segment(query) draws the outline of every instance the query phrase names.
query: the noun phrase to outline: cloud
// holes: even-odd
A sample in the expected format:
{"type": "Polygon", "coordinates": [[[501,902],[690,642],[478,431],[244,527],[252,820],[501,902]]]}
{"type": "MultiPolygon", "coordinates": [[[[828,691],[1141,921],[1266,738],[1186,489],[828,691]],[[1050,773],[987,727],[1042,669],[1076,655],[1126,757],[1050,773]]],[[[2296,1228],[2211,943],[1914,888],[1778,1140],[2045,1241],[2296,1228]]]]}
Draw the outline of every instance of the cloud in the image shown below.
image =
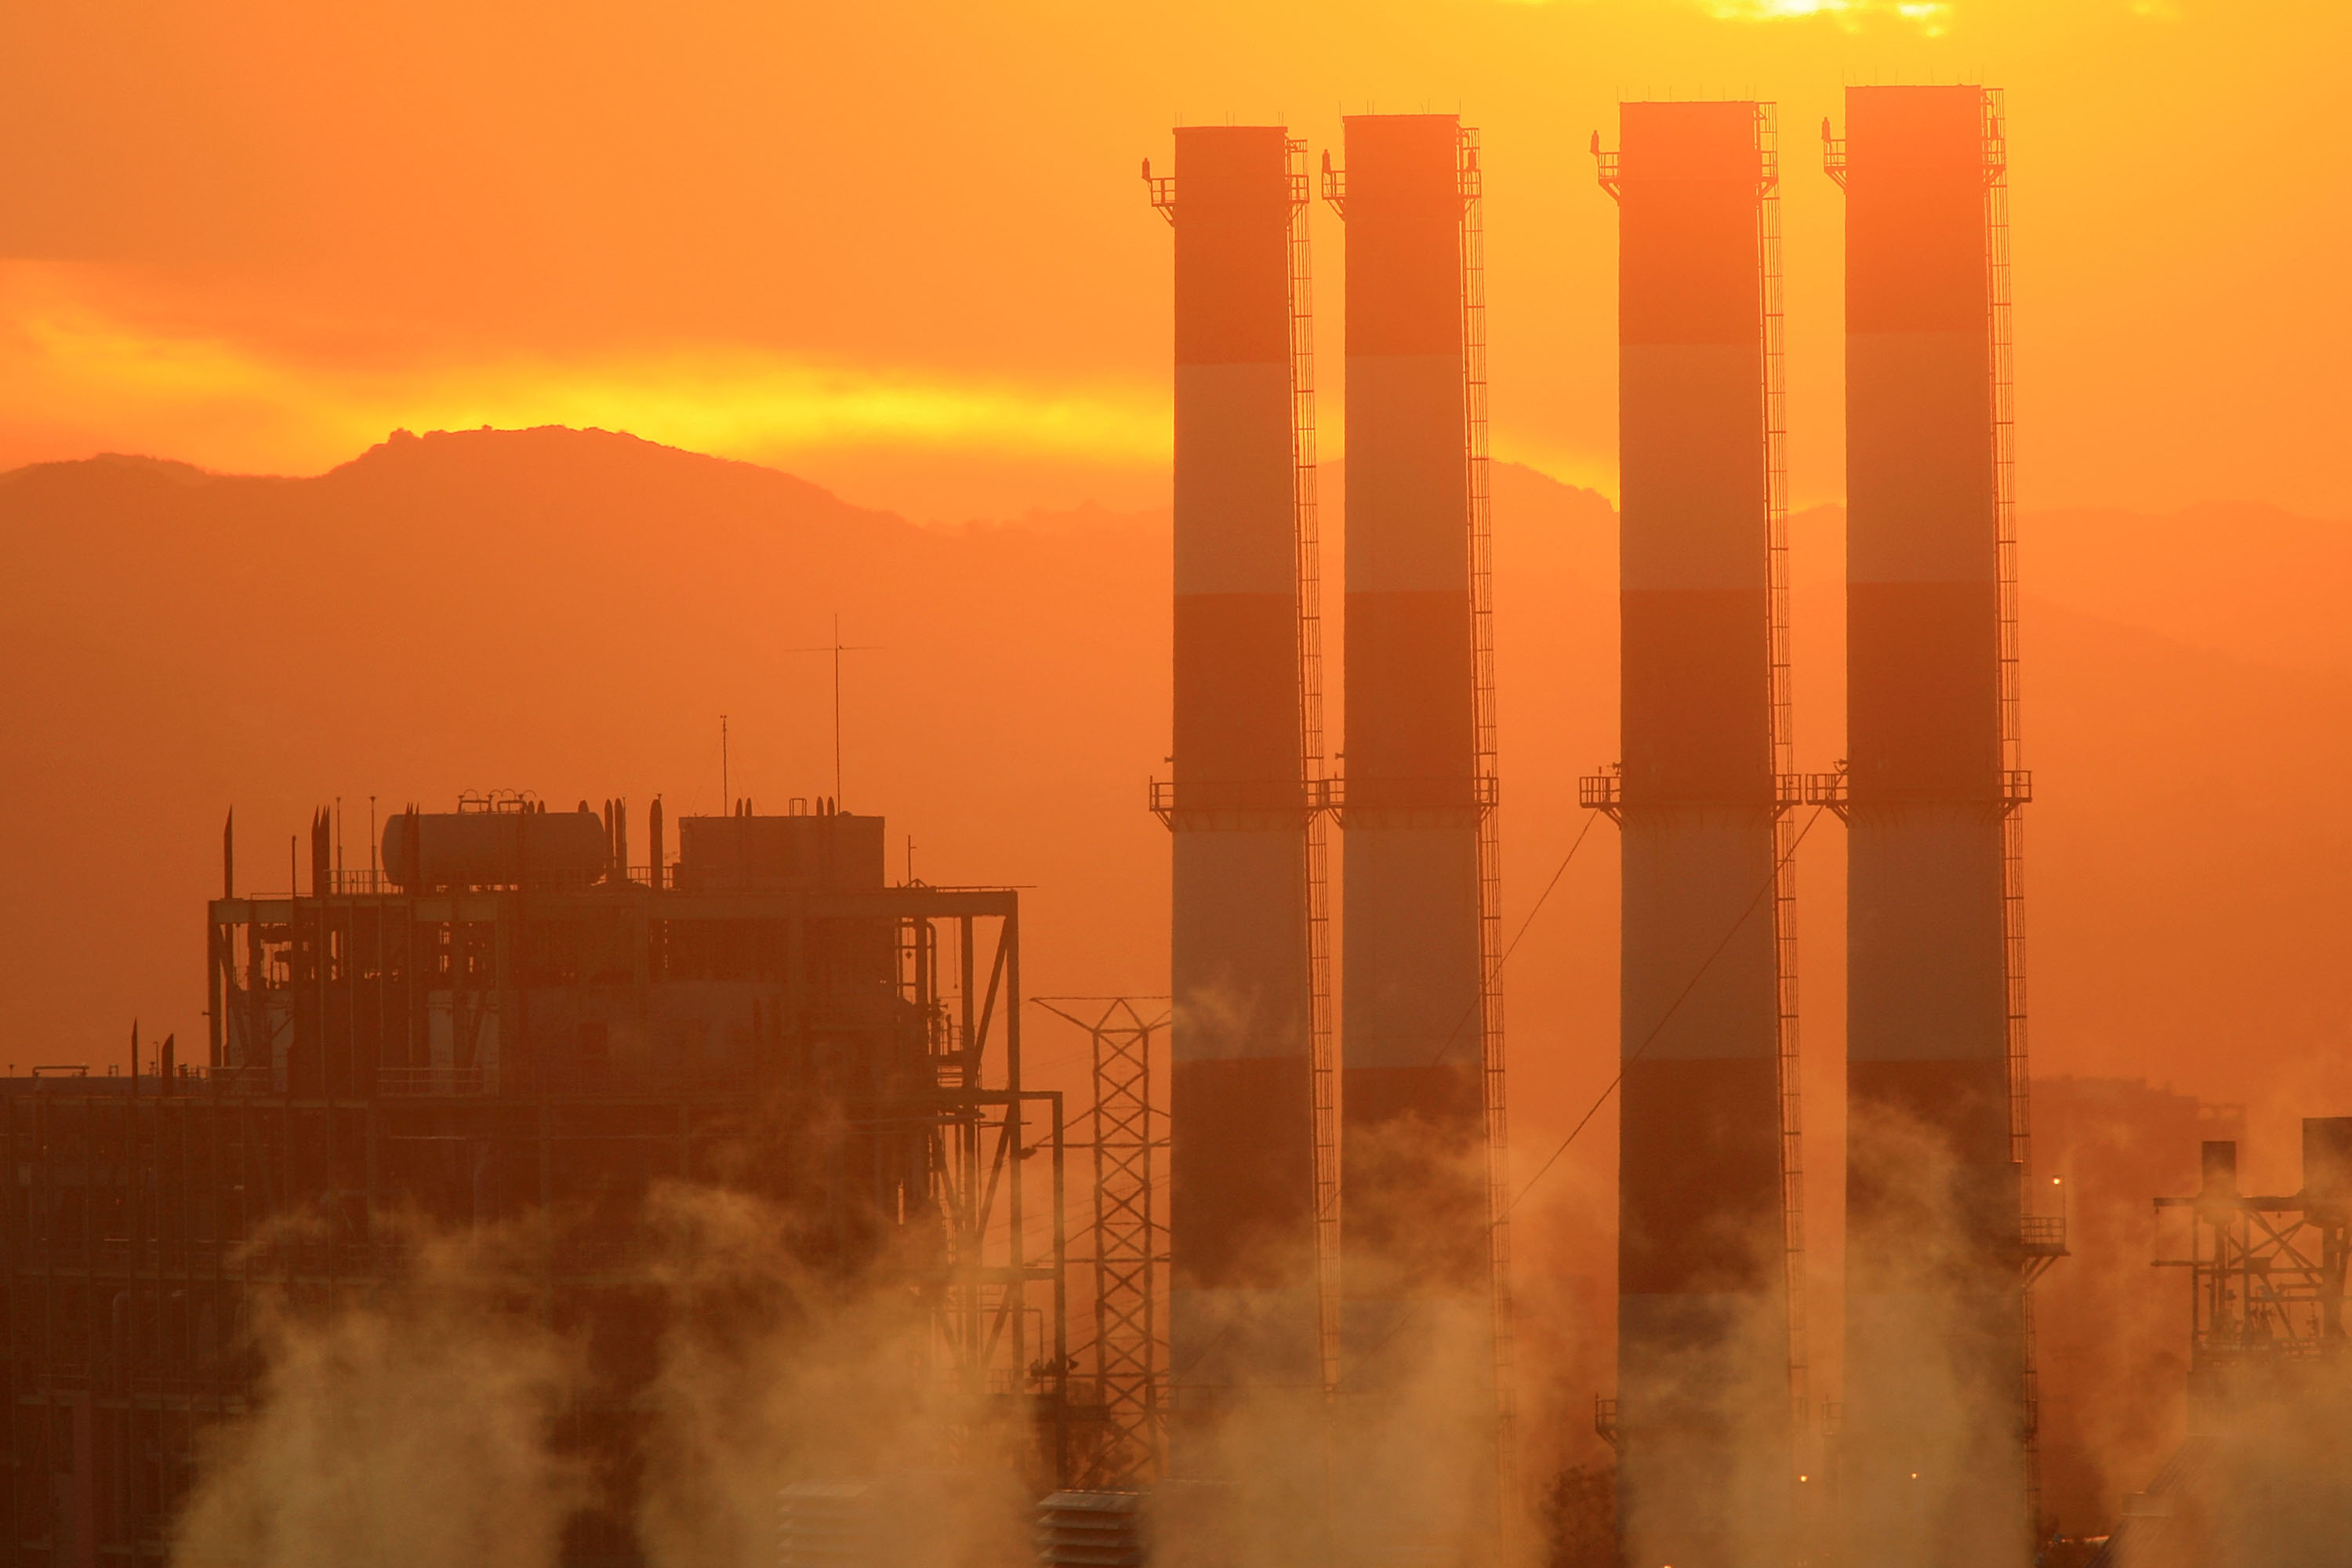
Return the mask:
{"type": "Polygon", "coordinates": [[[1150,384],[1046,385],[954,376],[916,367],[827,364],[755,347],[716,345],[557,355],[502,354],[467,359],[306,354],[183,323],[76,269],[18,266],[0,274],[0,422],[54,449],[0,452],[0,460],[81,454],[73,447],[142,446],[214,467],[297,472],[338,462],[394,427],[456,428],[561,424],[625,429],[652,440],[734,457],[768,458],[812,451],[879,447],[1148,466],[1166,462],[1172,438],[1164,392],[1150,384]]]}
{"type": "Polygon", "coordinates": [[[1950,17],[1953,7],[1948,0],[1696,0],[1703,10],[1720,19],[1763,21],[1828,17],[1852,26],[1869,16],[1894,16],[1915,23],[1931,32],[1940,32],[1950,17]]]}
{"type": "MultiPolygon", "coordinates": [[[[1866,21],[1884,18],[1909,24],[1932,37],[1944,33],[1952,18],[1955,0],[1675,0],[1680,7],[1697,10],[1715,19],[1745,22],[1769,22],[1819,19],[1830,20],[1849,31],[1860,28],[1866,21]]],[[[1507,0],[1512,4],[1548,5],[1555,0],[1507,0]]],[[[2137,0],[2140,5],[2164,5],[2167,0],[2137,0]]]]}

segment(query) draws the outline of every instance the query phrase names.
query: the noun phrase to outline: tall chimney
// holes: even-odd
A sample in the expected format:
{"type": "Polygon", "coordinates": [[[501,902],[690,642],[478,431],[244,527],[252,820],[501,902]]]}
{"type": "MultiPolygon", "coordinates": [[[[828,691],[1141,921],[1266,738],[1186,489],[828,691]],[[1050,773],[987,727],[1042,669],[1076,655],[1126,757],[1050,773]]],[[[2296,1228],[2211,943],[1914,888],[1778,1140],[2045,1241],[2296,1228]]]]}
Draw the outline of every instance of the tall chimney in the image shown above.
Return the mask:
{"type": "Polygon", "coordinates": [[[1303,153],[1280,126],[1177,129],[1174,178],[1150,181],[1152,198],[1174,227],[1174,779],[1154,788],[1154,805],[1173,831],[1170,1349],[1175,1415],[1171,1455],[1179,1474],[1209,1469],[1207,1428],[1237,1407],[1285,1397],[1314,1403],[1324,1379],[1317,1251],[1316,982],[1312,933],[1321,847],[1308,787],[1312,721],[1304,677],[1315,652],[1300,574],[1311,562],[1311,454],[1301,450],[1303,401],[1312,394],[1293,342],[1305,319],[1303,153]]]}
{"type": "Polygon", "coordinates": [[[1387,1492],[1409,1529],[1453,1532],[1487,1521],[1444,1517],[1496,1474],[1501,1222],[1488,1162],[1490,1133],[1500,1134],[1500,1000],[1495,990],[1492,734],[1483,612],[1483,371],[1475,363],[1475,140],[1453,115],[1363,116],[1345,120],[1345,167],[1328,184],[1347,226],[1345,965],[1342,988],[1343,1381],[1380,1422],[1409,1421],[1413,1477],[1387,1492]],[[1409,1385],[1443,1363],[1484,1393],[1422,1420],[1408,1414],[1409,1385]]]}
{"type": "Polygon", "coordinates": [[[1601,182],[1620,201],[1622,765],[1585,798],[1615,813],[1623,827],[1617,1447],[1621,1553],[1626,1563],[1705,1567],[1789,1558],[1793,1380],[1802,1377],[1795,1258],[1795,1030],[1789,876],[1778,778],[1787,773],[1783,549],[1776,384],[1767,376],[1777,345],[1778,227],[1769,206],[1778,167],[1769,104],[1724,101],[1622,104],[1620,153],[1601,156],[1601,182]]]}
{"type": "Polygon", "coordinates": [[[320,807],[315,811],[311,829],[311,890],[313,898],[322,898],[333,891],[331,816],[328,807],[320,807]]]}
{"type": "Polygon", "coordinates": [[[2004,158],[1997,94],[1966,86],[1848,89],[1846,141],[1826,148],[1847,193],[1849,871],[1847,1302],[1843,1480],[1850,1559],[1882,1564],[2023,1564],[2034,1533],[2029,1329],[2020,1222],[2027,1136],[2017,809],[2029,793],[2018,766],[2008,492],[2004,158]]]}

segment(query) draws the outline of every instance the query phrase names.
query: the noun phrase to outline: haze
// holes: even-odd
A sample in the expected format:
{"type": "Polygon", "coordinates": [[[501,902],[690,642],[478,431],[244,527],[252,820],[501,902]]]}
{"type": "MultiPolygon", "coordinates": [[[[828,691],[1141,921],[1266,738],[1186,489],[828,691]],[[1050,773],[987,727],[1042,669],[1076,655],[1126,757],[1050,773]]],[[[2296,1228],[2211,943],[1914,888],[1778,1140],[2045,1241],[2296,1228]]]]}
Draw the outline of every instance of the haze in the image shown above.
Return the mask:
{"type": "MultiPolygon", "coordinates": [[[[1085,500],[1137,507],[1160,500],[1168,437],[1166,254],[1133,174],[1176,121],[1280,121],[1328,146],[1342,110],[1459,109],[1486,132],[1496,455],[1610,492],[1614,461],[1613,220],[1584,149],[1621,98],[1759,94],[1782,106],[1795,499],[1832,501],[1841,490],[1838,204],[1814,157],[1813,129],[1847,82],[1983,79],[2010,89],[2024,503],[2167,508],[2203,499],[2262,500],[2328,519],[2352,517],[2352,480],[2334,455],[2352,395],[2330,369],[2352,351],[2352,314],[2336,272],[2347,220],[2334,189],[2351,147],[2333,68],[2352,30],[2340,6],[2166,0],[1464,0],[1131,9],[1056,3],[839,6],[399,4],[319,7],[258,1],[240,6],[16,7],[0,28],[0,464],[128,448],[240,471],[318,472],[392,429],[597,423],[694,448],[778,463],[870,502],[948,519],[1085,500]]],[[[1322,268],[1327,353],[1339,323],[1336,250],[1322,268]]]]}
{"type": "MultiPolygon", "coordinates": [[[[163,4],[12,10],[0,23],[0,523],[15,560],[1,585],[0,981],[13,999],[8,1065],[120,1061],[126,1028],[205,1037],[201,901],[217,889],[222,817],[237,810],[241,881],[270,889],[311,810],[340,799],[345,856],[365,865],[369,815],[492,787],[719,810],[722,713],[734,793],[770,805],[834,789],[830,668],[808,648],[843,634],[844,804],[887,816],[892,876],[1022,885],[1031,994],[1168,990],[1168,847],[1143,793],[1169,750],[1169,247],[1136,174],[1180,122],[1286,122],[1318,151],[1360,110],[1454,110],[1482,130],[1496,489],[1496,613],[1514,1161],[1534,1188],[1518,1231],[1532,1426],[1580,1434],[1605,1363],[1614,1112],[1547,1163],[1611,1082],[1617,1045],[1617,841],[1577,809],[1576,780],[1617,753],[1615,216],[1585,148],[1624,98],[1751,94],[1779,102],[1786,230],[1798,767],[1828,770],[1843,747],[1842,205],[1814,140],[1846,83],[1980,80],[2007,88],[2015,275],[2035,1073],[2142,1079],[2249,1109],[2248,1166],[2291,1158],[2294,1117],[2352,1111],[2340,794],[2352,761],[2350,360],[2342,8],[2157,0],[1478,0],[1136,8],[1065,4],[298,5],[255,0],[226,15],[163,4]]],[[[1812,1226],[1837,1228],[1844,841],[1822,830],[1799,856],[1812,1226]]],[[[1316,215],[1327,583],[1342,539],[1339,227],[1316,215]]],[[[1043,1025],[1033,1061],[1049,1086],[1081,1089],[1082,1040],[1043,1025]]],[[[1834,1243],[1815,1251],[1819,1343],[1835,1343],[1834,1243]]]]}

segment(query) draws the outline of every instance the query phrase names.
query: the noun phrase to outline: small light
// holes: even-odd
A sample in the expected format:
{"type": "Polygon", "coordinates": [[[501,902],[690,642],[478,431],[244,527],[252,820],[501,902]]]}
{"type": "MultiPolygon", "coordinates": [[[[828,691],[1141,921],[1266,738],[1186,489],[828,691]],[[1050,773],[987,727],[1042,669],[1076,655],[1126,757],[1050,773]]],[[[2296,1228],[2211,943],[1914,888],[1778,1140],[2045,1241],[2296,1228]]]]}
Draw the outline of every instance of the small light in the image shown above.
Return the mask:
{"type": "Polygon", "coordinates": [[[1918,1472],[1912,1472],[1909,1478],[1915,1480],[1918,1479],[1918,1472]]]}
{"type": "Polygon", "coordinates": [[[1799,1478],[1800,1481],[1804,1482],[1809,1481],[1810,1477],[1801,1473],[1799,1478]]]}

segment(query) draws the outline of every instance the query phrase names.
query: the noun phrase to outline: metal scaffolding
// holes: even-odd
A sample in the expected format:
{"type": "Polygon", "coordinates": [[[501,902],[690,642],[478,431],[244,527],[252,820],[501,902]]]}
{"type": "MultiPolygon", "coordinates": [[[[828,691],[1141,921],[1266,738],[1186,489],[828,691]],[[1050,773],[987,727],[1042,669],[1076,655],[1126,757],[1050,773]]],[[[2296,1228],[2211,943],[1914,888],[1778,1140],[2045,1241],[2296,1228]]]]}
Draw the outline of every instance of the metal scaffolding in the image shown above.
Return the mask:
{"type": "Polygon", "coordinates": [[[2186,1246],[2180,1252],[2156,1259],[2156,1267],[2183,1269],[2190,1275],[2190,1387],[2193,1399],[2239,1397],[2311,1363],[2352,1353],[2345,1321],[2347,1265],[2352,1265],[2352,1118],[2305,1119],[2304,1187],[2292,1194],[2247,1194],[2238,1188],[2236,1143],[2209,1141],[2202,1145],[2200,1192],[2188,1196],[2157,1196],[2157,1209],[2187,1211],[2186,1246]]]}
{"type": "Polygon", "coordinates": [[[1168,1345],[1161,1310],[1166,1238],[1157,1199],[1159,1173],[1166,1150],[1165,1112],[1152,1102],[1154,1038],[1171,1021],[1166,997],[1036,998],[1037,1004],[1088,1033],[1093,1093],[1086,1145],[1092,1154],[1092,1272],[1094,1283],[1094,1339],[1075,1352],[1074,1365],[1090,1360],[1101,1436],[1076,1466],[1083,1487],[1117,1489],[1147,1484],[1165,1471],[1168,1345]]]}
{"type": "Polygon", "coordinates": [[[164,1556],[205,1427],[250,1410],[263,1366],[251,1328],[265,1309],[326,1315],[366,1301],[407,1273],[425,1237],[524,1220],[532,1310],[547,1327],[588,1337],[607,1372],[567,1405],[553,1441],[593,1467],[602,1489],[567,1535],[567,1561],[635,1562],[631,1487],[662,1310],[646,1287],[659,1255],[643,1205],[656,1184],[677,1181],[751,1194],[791,1218],[794,1262],[872,1285],[927,1324],[929,1363],[961,1413],[941,1450],[974,1458],[1008,1427],[1030,1435],[1033,1470],[1060,1480],[1080,1439],[1067,1401],[1063,1097],[1021,1082],[1017,894],[1002,889],[876,886],[695,888],[675,865],[440,887],[334,868],[320,855],[310,890],[215,900],[208,919],[214,1060],[201,1068],[157,1062],[136,1076],[0,1079],[0,1149],[22,1195],[0,1215],[1,1365],[13,1467],[0,1483],[0,1563],[164,1556]],[[605,1019],[652,1019],[650,1031],[614,1028],[605,1019]]]}

